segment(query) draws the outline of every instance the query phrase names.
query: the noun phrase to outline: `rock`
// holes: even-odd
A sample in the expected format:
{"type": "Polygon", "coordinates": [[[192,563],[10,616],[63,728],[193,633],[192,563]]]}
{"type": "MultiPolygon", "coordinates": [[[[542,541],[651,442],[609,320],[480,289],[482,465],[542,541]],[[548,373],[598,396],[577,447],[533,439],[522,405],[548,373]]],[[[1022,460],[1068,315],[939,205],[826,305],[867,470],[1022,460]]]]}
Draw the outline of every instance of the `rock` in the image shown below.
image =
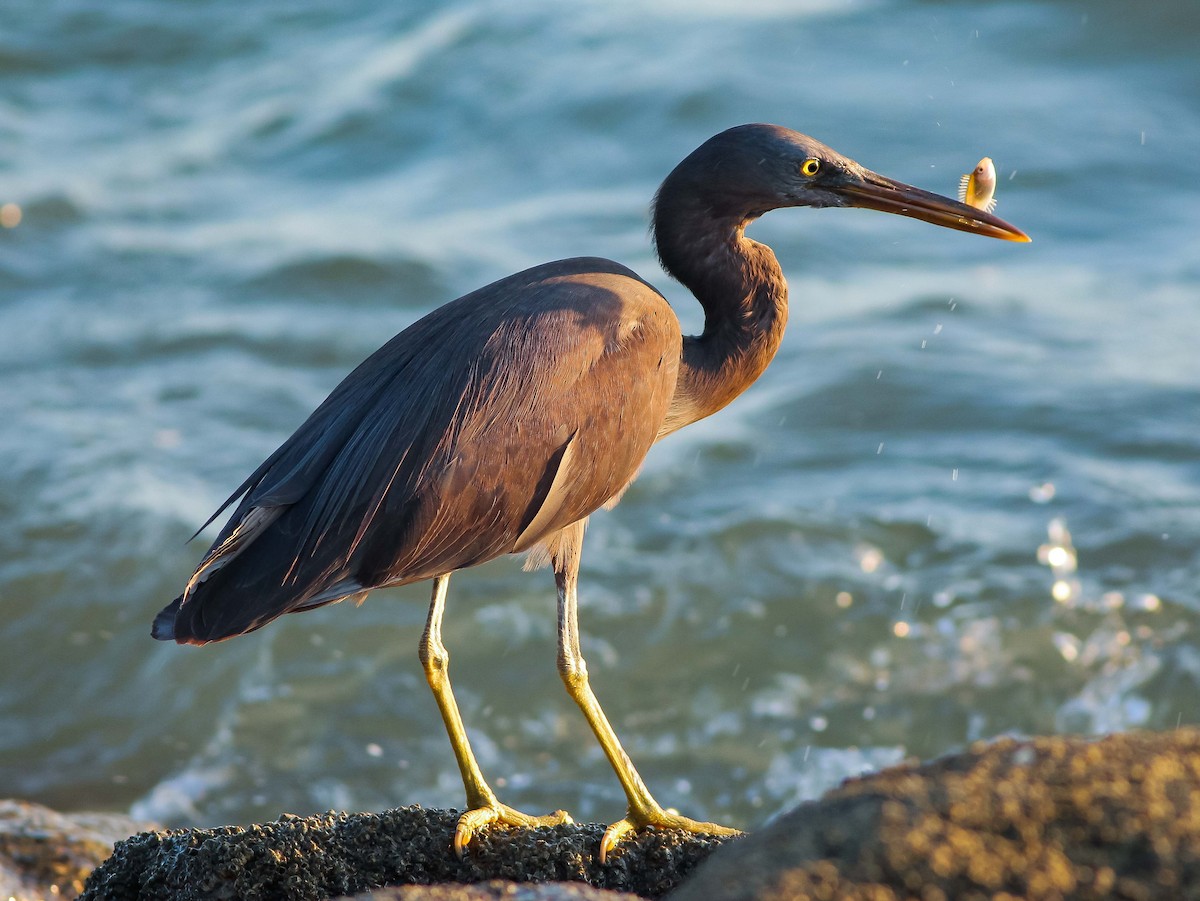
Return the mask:
{"type": "Polygon", "coordinates": [[[559,882],[540,884],[517,883],[503,880],[494,880],[470,885],[413,886],[381,889],[340,901],[641,901],[640,896],[594,888],[578,883],[559,882]]]}
{"type": "Polygon", "coordinates": [[[498,879],[535,883],[576,882],[657,899],[672,889],[725,839],[677,832],[648,830],[624,842],[602,867],[596,857],[603,826],[567,825],[531,830],[502,827],[484,830],[473,838],[462,860],[457,859],[450,846],[459,813],[410,807],[377,814],[331,814],[309,817],[285,816],[272,823],[246,827],[147,833],[120,842],[112,856],[90,876],[82,898],[193,901],[236,898],[240,901],[285,897],[294,901],[318,901],[391,885],[483,882],[498,879]]]}
{"type": "Polygon", "coordinates": [[[1200,899],[1200,731],[1189,729],[1160,734],[1123,734],[1096,740],[1049,738],[973,745],[970,750],[924,765],[901,766],[845,783],[816,802],[801,805],[758,833],[716,851],[668,901],[798,901],[802,899],[838,899],[842,901],[1019,901],[1082,899],[1200,899]]]}
{"type": "Polygon", "coordinates": [[[156,826],[114,814],[92,813],[63,814],[37,804],[14,800],[0,800],[0,898],[20,901],[53,897],[72,900],[83,890],[84,881],[94,868],[111,855],[117,842],[135,833],[156,826]]]}
{"type": "Polygon", "coordinates": [[[395,901],[629,901],[612,890],[658,899],[677,887],[668,901],[800,901],[807,898],[846,901],[1066,901],[1070,899],[1200,899],[1200,731],[1187,729],[1161,734],[1127,734],[1096,740],[1053,738],[975,744],[967,751],[923,765],[905,765],[848,782],[819,801],[802,805],[753,836],[721,845],[722,839],[648,830],[622,845],[603,867],[596,861],[601,826],[564,826],[535,830],[494,828],[477,835],[460,862],[450,848],[457,812],[406,808],[385,813],[291,817],[260,826],[148,833],[124,841],[87,882],[85,899],[322,899],[340,895],[395,901]]]}

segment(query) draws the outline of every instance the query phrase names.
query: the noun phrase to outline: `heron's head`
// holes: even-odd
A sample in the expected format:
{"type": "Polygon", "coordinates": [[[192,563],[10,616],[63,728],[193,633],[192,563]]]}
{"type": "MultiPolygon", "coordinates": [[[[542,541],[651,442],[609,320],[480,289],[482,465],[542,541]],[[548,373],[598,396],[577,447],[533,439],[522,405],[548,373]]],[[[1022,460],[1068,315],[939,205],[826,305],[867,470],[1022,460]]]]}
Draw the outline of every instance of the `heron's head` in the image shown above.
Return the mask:
{"type": "Polygon", "coordinates": [[[879,175],[806,135],[775,125],[754,124],[735,127],[711,138],[684,160],[664,183],[660,196],[671,187],[680,188],[701,199],[712,216],[754,218],[772,209],[801,206],[866,208],[911,217],[944,227],[1012,241],[1029,241],[1023,231],[984,211],[949,198],[879,175]]]}

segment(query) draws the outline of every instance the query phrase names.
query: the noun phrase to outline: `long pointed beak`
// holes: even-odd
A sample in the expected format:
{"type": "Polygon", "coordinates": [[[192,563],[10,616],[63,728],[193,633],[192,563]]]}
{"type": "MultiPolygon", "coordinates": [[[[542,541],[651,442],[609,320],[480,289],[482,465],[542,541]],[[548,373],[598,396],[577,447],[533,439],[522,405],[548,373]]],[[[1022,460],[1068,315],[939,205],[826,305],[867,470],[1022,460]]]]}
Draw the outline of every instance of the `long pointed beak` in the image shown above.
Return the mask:
{"type": "Polygon", "coordinates": [[[863,179],[850,182],[835,189],[846,198],[850,206],[871,209],[916,218],[936,225],[995,238],[1025,243],[1031,240],[1022,230],[987,212],[949,198],[867,171],[863,179]]]}

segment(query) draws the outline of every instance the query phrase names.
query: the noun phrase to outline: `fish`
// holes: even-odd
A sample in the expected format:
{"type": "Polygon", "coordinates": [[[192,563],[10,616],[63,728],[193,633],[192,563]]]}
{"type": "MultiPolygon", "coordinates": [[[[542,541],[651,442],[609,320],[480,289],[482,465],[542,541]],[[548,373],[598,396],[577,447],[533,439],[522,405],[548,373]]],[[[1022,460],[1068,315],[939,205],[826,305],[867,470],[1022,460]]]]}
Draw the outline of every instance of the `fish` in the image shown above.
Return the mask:
{"type": "Polygon", "coordinates": [[[996,206],[994,195],[996,184],[996,174],[992,159],[984,156],[971,173],[965,174],[961,177],[958,195],[959,200],[969,205],[987,212],[992,212],[996,206]]]}

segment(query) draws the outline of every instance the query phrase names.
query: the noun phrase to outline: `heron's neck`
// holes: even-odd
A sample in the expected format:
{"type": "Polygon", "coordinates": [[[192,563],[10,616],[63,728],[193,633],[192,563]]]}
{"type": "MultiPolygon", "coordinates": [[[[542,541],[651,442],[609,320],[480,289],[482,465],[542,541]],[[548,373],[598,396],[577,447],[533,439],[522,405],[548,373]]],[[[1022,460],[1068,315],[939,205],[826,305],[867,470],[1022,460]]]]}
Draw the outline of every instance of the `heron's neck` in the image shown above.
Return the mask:
{"type": "Polygon", "coordinates": [[[759,377],[776,354],[782,340],[787,320],[787,284],[771,248],[746,238],[742,232],[753,216],[736,216],[719,223],[709,221],[701,228],[666,232],[655,229],[659,252],[665,269],[691,290],[705,310],[705,326],[701,335],[684,337],[682,359],[674,397],[659,437],[711,415],[729,404],[759,377]]]}

